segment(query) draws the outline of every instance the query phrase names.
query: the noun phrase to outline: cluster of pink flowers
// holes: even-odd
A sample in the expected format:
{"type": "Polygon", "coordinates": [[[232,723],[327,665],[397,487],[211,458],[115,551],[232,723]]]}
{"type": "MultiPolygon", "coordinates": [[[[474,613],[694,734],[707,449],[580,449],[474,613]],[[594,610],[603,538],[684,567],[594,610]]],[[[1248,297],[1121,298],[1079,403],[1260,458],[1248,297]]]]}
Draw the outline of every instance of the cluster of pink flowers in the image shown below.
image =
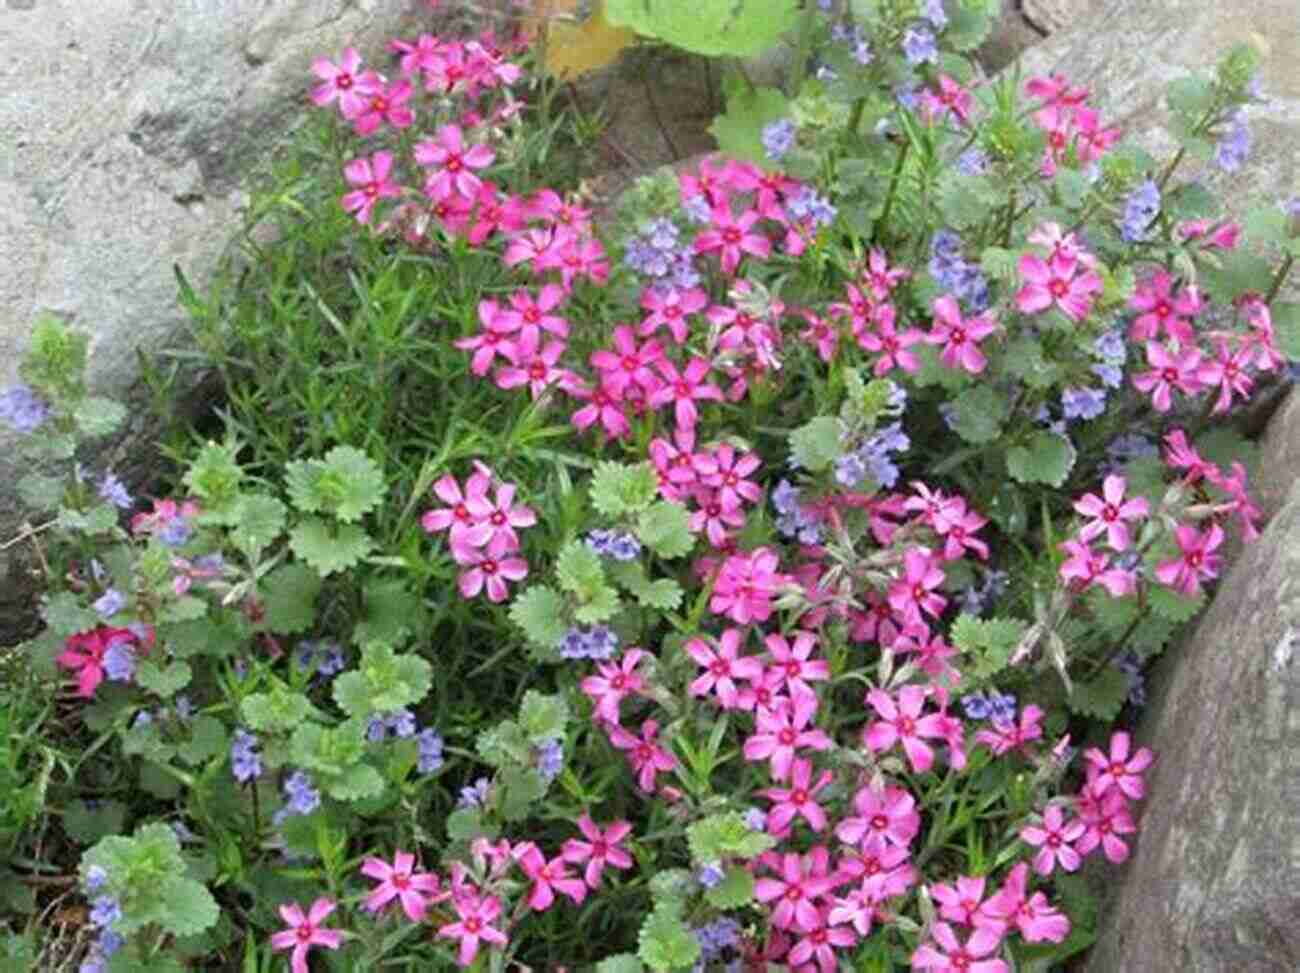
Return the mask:
{"type": "Polygon", "coordinates": [[[1078,164],[1085,165],[1099,160],[1122,137],[1119,127],[1103,127],[1099,112],[1086,105],[1090,93],[1086,87],[1073,85],[1061,74],[1029,78],[1025,86],[1025,93],[1041,102],[1033,116],[1037,125],[1047,133],[1047,143],[1040,171],[1044,178],[1053,178],[1059,164],[1073,158],[1078,164]]]}
{"type": "Polygon", "coordinates": [[[116,628],[104,626],[69,636],[65,641],[65,650],[56,657],[57,665],[76,674],[78,696],[92,698],[113,663],[108,658],[109,653],[116,651],[127,653],[128,660],[136,654],[146,654],[155,642],[154,630],[149,626],[133,626],[129,628],[116,628]]]}
{"type": "Polygon", "coordinates": [[[472,598],[485,589],[490,601],[501,602],[508,598],[508,583],[522,580],[528,573],[528,563],[518,555],[520,544],[518,530],[536,524],[536,514],[532,509],[515,503],[516,485],[499,481],[490,468],[476,461],[475,469],[463,486],[451,475],[442,476],[433,486],[433,493],[448,506],[427,511],[420,522],[428,534],[448,530],[448,543],[453,559],[465,568],[457,582],[463,597],[472,598]]]}
{"type": "Polygon", "coordinates": [[[1082,248],[1072,233],[1064,233],[1056,223],[1046,223],[1028,237],[1028,241],[1048,249],[1047,258],[1031,253],[1024,254],[1019,261],[1019,270],[1025,284],[1015,297],[1016,307],[1025,314],[1036,314],[1054,307],[1076,324],[1090,315],[1093,302],[1103,289],[1095,257],[1082,248]]]}

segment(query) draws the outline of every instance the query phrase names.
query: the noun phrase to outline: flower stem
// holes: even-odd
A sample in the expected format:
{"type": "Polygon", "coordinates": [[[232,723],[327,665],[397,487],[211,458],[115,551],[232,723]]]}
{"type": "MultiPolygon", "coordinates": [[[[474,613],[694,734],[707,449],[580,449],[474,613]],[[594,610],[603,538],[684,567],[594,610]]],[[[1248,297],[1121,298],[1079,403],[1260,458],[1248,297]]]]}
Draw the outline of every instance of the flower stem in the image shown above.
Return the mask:
{"type": "Polygon", "coordinates": [[[1278,295],[1295,262],[1294,255],[1287,254],[1275,275],[1268,293],[1264,299],[1265,303],[1271,305],[1278,295]]]}
{"type": "Polygon", "coordinates": [[[911,145],[910,140],[901,144],[891,179],[886,200],[880,217],[873,228],[872,235],[872,242],[876,243],[879,239],[882,227],[887,226],[906,160],[910,150],[911,145]]]}

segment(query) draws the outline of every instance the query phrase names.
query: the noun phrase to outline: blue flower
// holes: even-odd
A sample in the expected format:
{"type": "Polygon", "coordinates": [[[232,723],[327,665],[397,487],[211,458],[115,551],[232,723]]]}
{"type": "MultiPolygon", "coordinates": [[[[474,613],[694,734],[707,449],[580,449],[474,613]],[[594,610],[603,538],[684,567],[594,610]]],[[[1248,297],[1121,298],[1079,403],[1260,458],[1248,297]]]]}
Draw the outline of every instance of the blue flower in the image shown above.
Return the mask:
{"type": "Polygon", "coordinates": [[[956,164],[957,170],[964,175],[973,177],[984,174],[987,170],[989,165],[989,157],[980,147],[973,147],[963,152],[957,159],[956,164]]]}
{"type": "Polygon", "coordinates": [[[123,509],[130,509],[133,505],[133,501],[125,486],[112,472],[108,470],[104,475],[100,482],[98,489],[98,496],[105,501],[123,509]]]}
{"type": "Polygon", "coordinates": [[[703,888],[710,889],[716,887],[725,877],[725,873],[718,862],[704,864],[696,873],[696,880],[703,888]]]}
{"type": "Polygon", "coordinates": [[[1074,419],[1091,420],[1101,415],[1105,411],[1106,391],[1085,387],[1063,389],[1062,395],[1062,411],[1066,420],[1074,419]]]}
{"type": "Polygon", "coordinates": [[[1238,171],[1249,155],[1252,145],[1251,134],[1243,112],[1239,110],[1232,118],[1232,128],[1217,144],[1215,158],[1216,164],[1225,171],[1232,173],[1238,171]]]}
{"type": "Polygon", "coordinates": [[[242,729],[237,729],[234,734],[230,749],[232,774],[238,782],[245,783],[261,775],[263,769],[257,749],[258,741],[256,736],[242,729]]]}
{"type": "Polygon", "coordinates": [[[99,614],[102,619],[108,619],[119,612],[126,604],[126,599],[124,595],[115,589],[110,588],[99,598],[92,603],[92,607],[99,614]]]}
{"type": "Polygon", "coordinates": [[[1162,205],[1160,189],[1154,181],[1148,179],[1130,194],[1125,201],[1124,215],[1120,225],[1122,238],[1128,243],[1146,240],[1150,226],[1158,214],[1162,205]]]}
{"type": "Polygon", "coordinates": [[[761,134],[761,140],[766,156],[773,161],[778,161],[783,158],[793,145],[796,133],[796,127],[793,121],[789,119],[781,119],[770,123],[763,128],[761,134]]]}
{"type": "Polygon", "coordinates": [[[103,658],[103,669],[109,680],[126,682],[132,678],[136,660],[128,639],[123,636],[114,639],[105,651],[103,658]]]}
{"type": "Polygon", "coordinates": [[[942,31],[948,25],[948,18],[944,6],[943,0],[924,0],[922,11],[922,16],[930,22],[936,30],[942,31]]]}
{"type": "Polygon", "coordinates": [[[8,388],[0,394],[0,418],[6,422],[18,433],[25,434],[33,432],[45,422],[50,412],[48,405],[27,385],[18,384],[8,388]]]}
{"type": "Polygon", "coordinates": [[[114,896],[100,896],[93,901],[89,916],[90,923],[99,928],[104,928],[121,918],[122,914],[120,904],[114,896]]]}
{"type": "Polygon", "coordinates": [[[87,867],[84,877],[84,888],[88,891],[94,891],[103,886],[108,879],[108,872],[101,866],[93,864],[87,867]]]}
{"type": "Polygon", "coordinates": [[[961,702],[967,719],[980,720],[986,719],[992,711],[991,703],[983,693],[974,693],[961,696],[961,702]]]}
{"type": "Polygon", "coordinates": [[[464,809],[481,807],[486,800],[491,781],[486,777],[479,777],[471,785],[461,788],[457,807],[464,809]]]}
{"type": "Polygon", "coordinates": [[[545,784],[549,784],[558,776],[563,767],[564,757],[562,741],[557,738],[552,738],[544,741],[535,747],[537,759],[536,769],[545,784]]]}
{"type": "Polygon", "coordinates": [[[915,27],[907,30],[904,35],[902,45],[905,57],[908,63],[915,66],[924,63],[937,64],[938,54],[934,34],[927,27],[915,27]]]}
{"type": "Polygon", "coordinates": [[[283,791],[287,801],[287,810],[293,814],[300,815],[306,815],[311,813],[320,806],[320,793],[313,786],[311,777],[305,771],[296,771],[283,783],[283,791]]]}
{"type": "Polygon", "coordinates": [[[444,762],[443,750],[444,746],[444,740],[433,728],[427,728],[417,735],[418,755],[417,771],[421,774],[427,774],[435,772],[443,766],[444,762]]]}

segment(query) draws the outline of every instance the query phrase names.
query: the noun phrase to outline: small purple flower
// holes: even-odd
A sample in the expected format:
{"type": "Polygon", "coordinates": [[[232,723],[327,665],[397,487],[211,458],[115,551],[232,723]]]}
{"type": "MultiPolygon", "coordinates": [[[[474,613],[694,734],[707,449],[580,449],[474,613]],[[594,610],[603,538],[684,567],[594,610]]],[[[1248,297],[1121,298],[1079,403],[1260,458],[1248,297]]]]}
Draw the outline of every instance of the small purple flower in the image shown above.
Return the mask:
{"type": "Polygon", "coordinates": [[[471,785],[461,788],[457,806],[462,809],[482,807],[485,803],[490,785],[490,780],[486,777],[479,777],[471,785]]]}
{"type": "Polygon", "coordinates": [[[1123,364],[1127,358],[1127,350],[1123,334],[1120,329],[1115,328],[1101,334],[1094,343],[1094,354],[1106,361],[1113,364],[1123,364]]]}
{"type": "Polygon", "coordinates": [[[112,640],[104,653],[103,660],[103,668],[106,675],[110,680],[124,682],[130,681],[133,675],[136,661],[129,639],[123,635],[112,640]]]}
{"type": "Polygon", "coordinates": [[[699,224],[710,222],[712,215],[711,208],[708,201],[703,194],[698,194],[688,198],[683,204],[683,209],[692,222],[699,224]]]}
{"type": "Polygon", "coordinates": [[[924,63],[937,64],[938,53],[934,33],[926,27],[915,27],[907,30],[904,35],[902,43],[904,55],[909,64],[914,66],[924,63]]]}
{"type": "Polygon", "coordinates": [[[809,186],[804,186],[787,201],[787,212],[795,219],[809,219],[815,225],[827,225],[833,222],[837,212],[836,208],[809,186]]]}
{"type": "Polygon", "coordinates": [[[1232,126],[1228,133],[1220,140],[1216,148],[1215,160],[1217,165],[1226,172],[1234,173],[1238,171],[1249,156],[1252,145],[1251,134],[1243,112],[1238,110],[1232,118],[1232,126]]]}
{"type": "Polygon", "coordinates": [[[1153,457],[1159,454],[1159,448],[1145,436],[1138,433],[1129,433],[1116,437],[1107,447],[1107,456],[1111,463],[1117,466],[1125,464],[1131,460],[1146,457],[1153,457]]]}
{"type": "Polygon", "coordinates": [[[1122,238],[1127,242],[1139,242],[1145,240],[1150,226],[1158,214],[1162,205],[1160,189],[1154,181],[1148,179],[1130,194],[1125,201],[1124,217],[1120,225],[1122,238]]]}
{"type": "Polygon", "coordinates": [[[865,478],[867,471],[866,461],[858,452],[852,452],[839,457],[834,464],[834,474],[836,482],[842,486],[850,489],[855,487],[865,478]]]}
{"type": "Polygon", "coordinates": [[[1284,212],[1292,219],[1300,219],[1300,195],[1285,201],[1281,204],[1284,212]]]}
{"type": "Polygon", "coordinates": [[[98,496],[105,501],[123,509],[130,509],[134,503],[124,484],[109,470],[104,475],[100,482],[98,489],[98,496]]]}
{"type": "Polygon", "coordinates": [[[693,930],[693,934],[700,946],[701,958],[705,961],[716,959],[724,950],[736,948],[740,943],[741,926],[734,920],[723,917],[693,930]]]}
{"type": "Polygon", "coordinates": [[[961,154],[956,161],[956,167],[962,174],[971,177],[982,175],[987,171],[989,164],[989,157],[980,147],[972,147],[961,154]]]}
{"type": "Polygon", "coordinates": [[[948,25],[948,17],[944,9],[943,0],[925,0],[922,9],[922,16],[930,22],[937,31],[941,31],[948,25]]]}
{"type": "Polygon", "coordinates": [[[537,764],[536,768],[544,783],[549,784],[558,776],[564,765],[564,755],[562,741],[556,738],[552,738],[542,742],[535,747],[537,764]]]}
{"type": "Polygon", "coordinates": [[[611,530],[597,529],[589,532],[586,539],[588,546],[598,555],[621,561],[633,560],[641,554],[641,544],[633,534],[611,530]]]}
{"type": "Polygon", "coordinates": [[[119,901],[114,896],[100,896],[93,901],[89,916],[90,923],[99,928],[104,928],[121,918],[122,913],[119,901]]]}
{"type": "Polygon", "coordinates": [[[773,161],[780,161],[794,144],[796,129],[794,122],[789,119],[781,119],[770,123],[763,128],[761,135],[761,141],[767,157],[773,161]]]}
{"type": "Polygon", "coordinates": [[[96,944],[98,950],[104,957],[110,957],[124,945],[125,940],[121,935],[109,928],[105,928],[101,932],[96,944]]]}
{"type": "Polygon", "coordinates": [[[234,734],[230,749],[230,755],[232,775],[239,783],[245,783],[260,776],[262,772],[260,754],[257,749],[258,741],[256,736],[242,729],[237,729],[234,734]]]}
{"type": "Polygon", "coordinates": [[[87,867],[84,877],[84,888],[88,891],[95,891],[104,885],[108,879],[108,872],[101,866],[93,864],[87,867]]]}
{"type": "Polygon", "coordinates": [[[961,701],[966,717],[973,720],[984,720],[992,713],[992,705],[988,698],[981,692],[961,696],[961,701]]]}
{"type": "Polygon", "coordinates": [[[31,433],[41,426],[49,416],[49,406],[26,384],[15,384],[0,393],[0,420],[4,420],[17,432],[23,434],[31,433]]]}
{"type": "Polygon", "coordinates": [[[374,715],[369,718],[366,731],[366,737],[369,742],[376,743],[383,742],[387,736],[387,727],[384,715],[374,715]]]}
{"type": "Polygon", "coordinates": [[[765,831],[767,822],[767,813],[758,808],[750,808],[742,814],[746,825],[751,830],[760,832],[765,831]]]}
{"type": "Polygon", "coordinates": [[[415,716],[409,709],[400,709],[388,717],[387,722],[389,728],[396,738],[407,739],[415,735],[417,728],[415,716]]]}
{"type": "Polygon", "coordinates": [[[995,690],[989,692],[989,701],[991,709],[991,719],[1008,723],[1014,722],[1016,714],[1017,704],[1016,696],[1009,694],[1000,694],[995,690]]]}
{"type": "Polygon", "coordinates": [[[1104,390],[1082,387],[1064,389],[1062,393],[1062,411],[1066,420],[1091,420],[1101,415],[1105,411],[1106,394],[1104,390]]]}
{"type": "Polygon", "coordinates": [[[311,777],[305,771],[296,771],[283,783],[283,791],[287,801],[286,809],[293,815],[306,815],[311,813],[320,806],[320,792],[314,788],[311,777]]]}
{"type": "Polygon", "coordinates": [[[194,710],[193,704],[189,696],[185,694],[179,694],[174,701],[174,711],[177,718],[182,721],[187,721],[193,716],[194,710]]]}
{"type": "Polygon", "coordinates": [[[124,595],[115,589],[110,588],[99,598],[92,603],[92,607],[100,615],[101,619],[107,620],[122,610],[126,604],[126,599],[124,595]]]}
{"type": "Polygon", "coordinates": [[[725,877],[725,873],[719,864],[715,862],[703,865],[696,873],[696,880],[703,888],[710,889],[716,887],[725,877]]]}
{"type": "Polygon", "coordinates": [[[193,529],[189,517],[178,515],[160,527],[156,534],[159,541],[167,547],[180,547],[189,541],[193,534],[193,529]]]}
{"type": "Polygon", "coordinates": [[[1102,382],[1108,388],[1117,389],[1123,385],[1123,370],[1120,366],[1111,364],[1094,364],[1090,369],[1102,382]]]}
{"type": "Polygon", "coordinates": [[[417,772],[421,774],[429,774],[435,772],[443,766],[444,762],[443,750],[444,746],[444,740],[433,728],[427,728],[417,735],[418,755],[417,772]]]}

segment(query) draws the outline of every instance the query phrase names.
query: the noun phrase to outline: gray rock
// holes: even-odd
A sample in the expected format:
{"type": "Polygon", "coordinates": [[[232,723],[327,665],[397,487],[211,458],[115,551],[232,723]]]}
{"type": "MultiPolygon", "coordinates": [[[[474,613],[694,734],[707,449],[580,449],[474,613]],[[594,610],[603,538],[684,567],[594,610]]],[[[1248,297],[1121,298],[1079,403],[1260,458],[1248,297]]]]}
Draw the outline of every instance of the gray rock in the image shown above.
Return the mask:
{"type": "MultiPolygon", "coordinates": [[[[136,378],[136,347],[158,348],[183,325],[171,266],[176,262],[200,285],[237,226],[240,180],[294,122],[303,117],[313,56],[336,53],[349,42],[380,59],[383,40],[437,28],[424,0],[9,0],[0,13],[0,222],[0,388],[12,381],[35,314],[52,310],[92,334],[92,383],[99,392],[120,393],[136,378]]],[[[13,443],[0,431],[0,540],[13,526],[12,467],[4,465],[13,443]]]]}
{"type": "MultiPolygon", "coordinates": [[[[1158,752],[1134,856],[1109,877],[1114,891],[1086,969],[1091,973],[1248,973],[1291,973],[1300,968],[1300,408],[1293,395],[1274,418],[1266,439],[1259,487],[1266,509],[1277,512],[1261,540],[1247,546],[1187,642],[1171,650],[1150,682],[1156,692],[1138,730],[1138,740],[1158,752]]],[[[1300,188],[1300,18],[1294,0],[1243,0],[1231,4],[1181,0],[1104,0],[1090,23],[1049,39],[1020,58],[1025,74],[1059,71],[1091,88],[1107,122],[1121,124],[1150,150],[1166,156],[1174,147],[1161,97],[1168,80],[1209,66],[1235,41],[1251,41],[1266,55],[1260,78],[1268,103],[1247,109],[1256,149],[1243,171],[1229,175],[1203,163],[1188,162],[1179,175],[1194,176],[1222,193],[1236,216],[1259,200],[1287,198],[1300,188]]]]}
{"type": "Polygon", "coordinates": [[[1054,34],[1072,27],[1091,24],[1092,9],[1100,6],[1100,0],[1020,0],[1019,4],[1021,15],[1035,28],[1045,34],[1054,34]]]}

